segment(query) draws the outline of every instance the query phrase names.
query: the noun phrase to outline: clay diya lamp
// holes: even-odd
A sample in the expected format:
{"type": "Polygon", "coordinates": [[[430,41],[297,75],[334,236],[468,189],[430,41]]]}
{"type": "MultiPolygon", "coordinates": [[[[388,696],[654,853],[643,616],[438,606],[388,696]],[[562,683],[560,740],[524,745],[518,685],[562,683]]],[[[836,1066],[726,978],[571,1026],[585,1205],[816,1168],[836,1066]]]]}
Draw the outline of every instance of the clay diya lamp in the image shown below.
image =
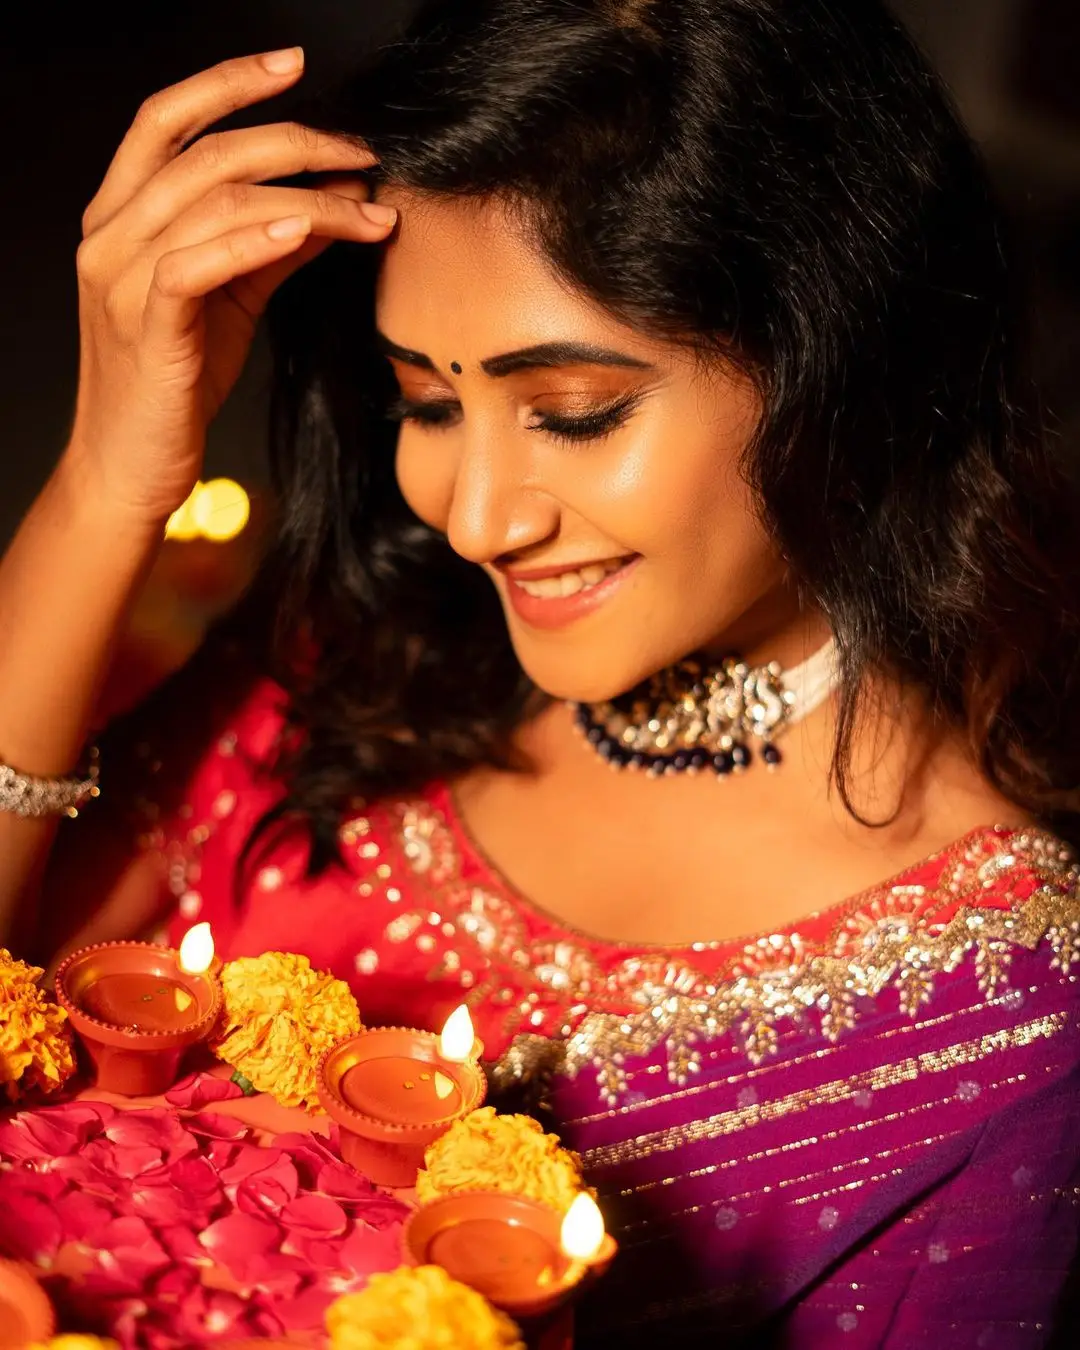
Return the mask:
{"type": "Polygon", "coordinates": [[[208,924],[199,924],[186,935],[179,951],[150,943],[130,942],[103,943],[74,952],[59,966],[55,993],[94,1069],[98,1089],[126,1096],[158,1095],[177,1082],[185,1052],[208,1038],[220,1014],[221,986],[212,971],[213,943],[208,924]]]}
{"type": "Polygon", "coordinates": [[[603,1219],[592,1197],[582,1192],[564,1215],[550,1206],[523,1196],[489,1191],[462,1191],[440,1197],[418,1208],[407,1220],[403,1233],[405,1256],[415,1264],[439,1264],[453,1278],[475,1289],[490,1302],[518,1320],[542,1319],[570,1302],[590,1282],[608,1269],[616,1253],[616,1243],[604,1230],[603,1219]]]}
{"type": "Polygon", "coordinates": [[[55,1330],[55,1319],[52,1306],[47,1296],[31,1272],[25,1267],[15,1262],[0,1261],[0,1350],[23,1350],[28,1345],[51,1338],[55,1330]]]}
{"type": "Polygon", "coordinates": [[[412,1187],[424,1160],[425,1150],[454,1123],[484,1103],[487,1081],[479,1062],[482,1046],[475,1038],[467,1010],[463,1005],[450,1016],[441,1035],[405,1028],[371,1028],[332,1047],[321,1060],[317,1078],[320,1104],[340,1128],[342,1157],[376,1184],[393,1187],[412,1187]]]}

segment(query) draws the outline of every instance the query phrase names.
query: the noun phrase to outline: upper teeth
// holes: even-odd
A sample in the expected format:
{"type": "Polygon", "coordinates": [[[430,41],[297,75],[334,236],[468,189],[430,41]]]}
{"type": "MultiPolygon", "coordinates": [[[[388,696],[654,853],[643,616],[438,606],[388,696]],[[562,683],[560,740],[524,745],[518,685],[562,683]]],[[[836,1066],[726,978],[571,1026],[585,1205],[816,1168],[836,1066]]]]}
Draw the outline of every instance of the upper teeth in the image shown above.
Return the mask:
{"type": "Polygon", "coordinates": [[[515,584],[528,594],[540,598],[554,598],[570,596],[598,584],[608,575],[623,567],[624,560],[616,559],[603,563],[592,564],[576,570],[570,570],[551,577],[535,580],[516,580],[515,584]]]}

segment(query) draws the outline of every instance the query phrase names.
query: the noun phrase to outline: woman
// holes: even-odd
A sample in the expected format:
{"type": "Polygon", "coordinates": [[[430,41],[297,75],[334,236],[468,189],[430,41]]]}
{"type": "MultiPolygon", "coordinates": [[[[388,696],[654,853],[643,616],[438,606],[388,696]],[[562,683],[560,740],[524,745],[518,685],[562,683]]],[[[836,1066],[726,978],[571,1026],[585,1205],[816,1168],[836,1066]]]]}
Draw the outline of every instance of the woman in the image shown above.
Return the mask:
{"type": "Polygon", "coordinates": [[[198,135],[227,113],[282,92],[300,77],[299,52],[233,62],[168,89],[142,109],[88,211],[80,264],[84,359],[71,444],[3,564],[0,745],[17,781],[56,811],[86,796],[77,778],[41,784],[76,764],[126,608],[199,469],[206,425],[240,369],[255,320],[271,297],[280,541],[242,619],[115,734],[102,756],[102,796],[64,836],[39,890],[49,819],[3,816],[2,893],[9,932],[33,914],[50,948],[207,917],[226,956],[290,948],[352,980],[368,1020],[435,1024],[465,993],[502,1086],[540,1089],[566,1140],[581,1150],[623,1249],[583,1332],[598,1344],[752,1343],[798,1346],[1044,1346],[1076,1247],[1077,924],[1078,616],[1072,508],[1021,405],[1011,365],[1000,242],[976,157],[922,61],[881,6],[862,0],[491,0],[438,5],[297,125],[198,135]]]}

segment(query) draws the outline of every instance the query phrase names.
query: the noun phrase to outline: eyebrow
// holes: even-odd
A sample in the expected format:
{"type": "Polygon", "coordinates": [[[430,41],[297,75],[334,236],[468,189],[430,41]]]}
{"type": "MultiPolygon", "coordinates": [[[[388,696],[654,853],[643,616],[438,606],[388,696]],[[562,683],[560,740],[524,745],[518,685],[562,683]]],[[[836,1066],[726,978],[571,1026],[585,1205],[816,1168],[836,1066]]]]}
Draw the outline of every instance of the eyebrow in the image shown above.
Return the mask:
{"type": "MultiPolygon", "coordinates": [[[[500,378],[527,370],[578,365],[592,365],[643,370],[653,369],[650,363],[621,352],[590,344],[567,341],[558,341],[534,345],[501,355],[484,359],[480,363],[481,369],[491,377],[500,378]]],[[[377,340],[380,350],[385,354],[401,362],[421,369],[435,371],[436,367],[430,357],[423,353],[400,346],[379,332],[377,340]]]]}

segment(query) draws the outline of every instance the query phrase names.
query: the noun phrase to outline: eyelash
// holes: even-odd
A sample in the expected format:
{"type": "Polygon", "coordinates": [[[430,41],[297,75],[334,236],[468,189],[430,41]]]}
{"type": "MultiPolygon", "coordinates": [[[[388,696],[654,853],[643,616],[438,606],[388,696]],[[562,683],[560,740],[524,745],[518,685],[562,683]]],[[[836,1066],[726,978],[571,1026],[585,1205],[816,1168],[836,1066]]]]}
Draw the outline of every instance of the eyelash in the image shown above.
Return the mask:
{"type": "MultiPolygon", "coordinates": [[[[625,396],[614,403],[575,417],[553,413],[535,415],[537,420],[530,420],[527,429],[546,433],[557,439],[574,442],[602,439],[624,425],[642,398],[637,392],[625,396]]],[[[387,418],[396,423],[410,422],[432,429],[443,428],[449,425],[461,406],[455,401],[418,401],[400,398],[388,408],[387,418]]]]}

